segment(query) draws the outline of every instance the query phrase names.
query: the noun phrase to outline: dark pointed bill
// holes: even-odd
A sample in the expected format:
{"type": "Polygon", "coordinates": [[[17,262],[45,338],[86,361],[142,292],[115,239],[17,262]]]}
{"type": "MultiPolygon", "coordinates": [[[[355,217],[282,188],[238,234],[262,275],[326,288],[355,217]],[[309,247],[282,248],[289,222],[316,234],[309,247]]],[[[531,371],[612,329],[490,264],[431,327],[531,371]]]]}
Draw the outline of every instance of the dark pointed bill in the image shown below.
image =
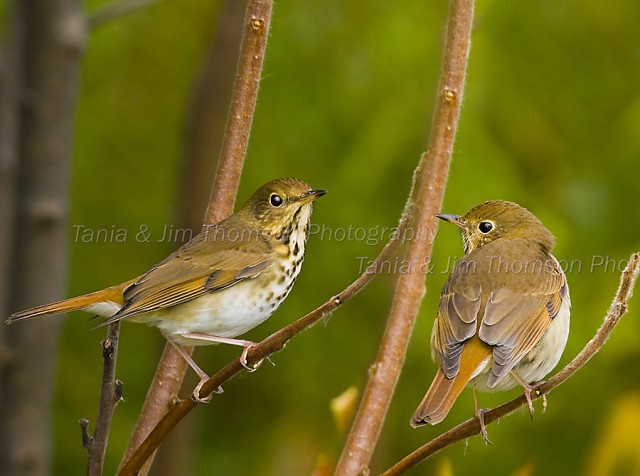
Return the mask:
{"type": "Polygon", "coordinates": [[[299,198],[300,200],[309,201],[314,200],[326,194],[327,192],[326,190],[322,189],[317,189],[315,190],[311,190],[307,192],[299,198]]]}
{"type": "Polygon", "coordinates": [[[436,214],[436,217],[443,220],[451,223],[459,227],[463,227],[463,223],[461,219],[462,217],[458,215],[453,214],[449,214],[439,213],[440,214],[436,214]]]}

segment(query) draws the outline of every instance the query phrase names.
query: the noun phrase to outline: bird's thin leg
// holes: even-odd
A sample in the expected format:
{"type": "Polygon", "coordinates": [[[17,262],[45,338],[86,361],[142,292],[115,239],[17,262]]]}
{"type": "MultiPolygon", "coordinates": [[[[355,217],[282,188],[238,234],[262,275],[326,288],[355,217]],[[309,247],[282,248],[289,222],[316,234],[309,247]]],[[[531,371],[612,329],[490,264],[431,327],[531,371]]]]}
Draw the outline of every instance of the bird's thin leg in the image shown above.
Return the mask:
{"type": "MultiPolygon", "coordinates": [[[[200,378],[200,381],[193,391],[193,396],[196,401],[200,403],[207,403],[211,400],[212,396],[210,395],[204,398],[200,397],[200,391],[205,382],[209,380],[209,376],[199,367],[193,359],[184,349],[181,345],[173,342],[169,341],[183,358],[200,378]]],[[[218,389],[214,393],[218,394],[223,393],[222,387],[218,387],[218,389]]]]}
{"type": "Polygon", "coordinates": [[[262,359],[253,366],[249,366],[247,362],[247,355],[250,348],[256,345],[255,342],[246,340],[227,338],[203,333],[184,332],[178,334],[185,338],[205,341],[209,342],[222,343],[241,346],[243,347],[243,351],[240,357],[240,362],[243,367],[250,372],[254,371],[262,364],[262,359]]]}
{"type": "MultiPolygon", "coordinates": [[[[516,381],[522,386],[527,402],[532,421],[533,420],[534,412],[532,397],[535,387],[531,385],[527,382],[522,379],[515,371],[511,370],[511,374],[516,381]]],[[[543,393],[543,413],[546,409],[546,397],[543,393]]]]}
{"type": "Polygon", "coordinates": [[[477,396],[477,392],[474,384],[472,386],[474,401],[475,416],[478,418],[480,426],[480,430],[483,438],[487,444],[492,444],[488,437],[488,434],[484,420],[484,410],[479,408],[477,396]]]}

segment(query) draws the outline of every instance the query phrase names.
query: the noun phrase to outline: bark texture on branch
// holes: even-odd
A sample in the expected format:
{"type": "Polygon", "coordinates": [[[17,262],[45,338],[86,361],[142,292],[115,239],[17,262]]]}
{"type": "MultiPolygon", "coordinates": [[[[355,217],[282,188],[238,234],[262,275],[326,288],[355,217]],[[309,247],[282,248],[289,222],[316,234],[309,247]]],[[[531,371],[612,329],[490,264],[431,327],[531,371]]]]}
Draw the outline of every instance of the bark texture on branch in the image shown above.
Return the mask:
{"type": "Polygon", "coordinates": [[[116,405],[122,398],[123,383],[116,379],[116,366],[119,340],[120,322],[116,322],[108,326],[106,339],[101,342],[103,361],[102,381],[100,392],[99,405],[94,434],[92,438],[88,438],[86,420],[81,420],[81,426],[83,433],[83,444],[88,450],[88,476],[99,476],[103,474],[104,463],[112,419],[116,405]]]}
{"type": "Polygon", "coordinates": [[[415,210],[412,225],[415,229],[427,229],[426,236],[415,239],[409,243],[404,261],[410,264],[410,272],[399,275],[389,316],[377,357],[370,369],[369,377],[359,409],[336,469],[336,475],[358,475],[368,472],[368,466],[383,425],[404,361],[411,334],[422,299],[426,291],[425,278],[421,265],[430,259],[436,227],[436,215],[440,210],[444,195],[463,94],[473,16],[473,0],[452,0],[451,4],[435,114],[432,126],[429,148],[422,156],[415,172],[415,188],[411,195],[408,206],[415,210]]]}

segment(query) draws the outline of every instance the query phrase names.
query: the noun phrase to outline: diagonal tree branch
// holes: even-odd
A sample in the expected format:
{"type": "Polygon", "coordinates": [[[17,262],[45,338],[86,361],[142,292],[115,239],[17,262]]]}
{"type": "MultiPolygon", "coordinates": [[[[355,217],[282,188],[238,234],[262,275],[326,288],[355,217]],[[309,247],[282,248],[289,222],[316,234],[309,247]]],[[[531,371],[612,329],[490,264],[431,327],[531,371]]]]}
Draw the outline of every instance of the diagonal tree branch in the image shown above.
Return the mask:
{"type": "MultiPolygon", "coordinates": [[[[242,170],[254,111],[265,52],[272,7],[272,0],[251,0],[248,5],[245,17],[243,38],[230,111],[209,205],[204,221],[206,225],[219,221],[232,213],[242,170]]],[[[171,344],[167,344],[165,348],[139,418],[120,466],[130,459],[141,443],[162,418],[175,400],[186,371],[186,363],[171,344]]],[[[150,465],[151,461],[138,474],[146,474],[150,465]]]]}
{"type": "Polygon", "coordinates": [[[416,172],[416,191],[414,229],[427,230],[426,236],[418,236],[408,244],[405,261],[410,266],[409,272],[399,275],[387,324],[376,360],[371,367],[368,380],[359,409],[336,469],[336,475],[357,475],[366,473],[403,365],[408,345],[422,299],[426,291],[425,276],[421,265],[430,259],[436,227],[436,215],[440,210],[444,195],[463,94],[465,76],[469,52],[473,15],[473,0],[451,0],[444,55],[438,91],[438,98],[429,147],[422,156],[416,172]]]}
{"type": "MultiPolygon", "coordinates": [[[[546,394],[563,383],[572,376],[592,358],[603,346],[620,319],[627,311],[628,301],[632,295],[640,270],[640,253],[631,254],[628,265],[622,273],[620,283],[614,299],[602,324],[593,338],[589,341],[578,355],[559,372],[547,381],[537,385],[537,391],[532,395],[535,399],[546,394]]],[[[402,474],[442,449],[458,441],[480,434],[480,427],[478,418],[472,418],[460,424],[430,441],[407,456],[383,473],[386,476],[394,476],[402,474]]],[[[486,425],[512,413],[527,403],[525,396],[522,395],[498,407],[484,413],[484,421],[486,425]]]]}
{"type": "MultiPolygon", "coordinates": [[[[248,365],[253,365],[282,349],[288,341],[303,331],[311,327],[357,294],[372,280],[377,276],[376,270],[381,269],[381,264],[390,259],[396,254],[402,243],[402,238],[405,234],[411,215],[412,208],[409,204],[413,203],[411,197],[402,215],[395,233],[376,258],[367,268],[364,273],[345,289],[308,314],[270,336],[250,349],[247,359],[248,365]]],[[[186,399],[179,402],[171,408],[118,473],[121,476],[135,474],[144,462],[156,449],[174,427],[190,412],[198,405],[194,399],[186,399]]],[[[208,380],[203,386],[200,393],[201,398],[210,395],[220,386],[241,371],[245,370],[238,358],[227,365],[208,380]]],[[[413,198],[415,185],[409,195],[413,198]]]]}
{"type": "MultiPolygon", "coordinates": [[[[372,280],[377,276],[376,271],[383,268],[382,264],[392,258],[398,251],[406,234],[409,222],[411,222],[415,205],[417,171],[415,172],[408,199],[395,232],[377,257],[358,278],[341,292],[305,316],[273,334],[250,349],[247,359],[248,366],[256,364],[278,351],[284,348],[287,342],[301,332],[311,327],[357,294],[372,280]]],[[[195,400],[189,399],[177,402],[151,432],[131,457],[120,469],[119,475],[136,474],[141,466],[156,449],[174,427],[191,411],[197,406],[195,400]]],[[[203,386],[200,393],[201,398],[210,395],[219,387],[244,369],[237,358],[210,378],[203,386]]]]}

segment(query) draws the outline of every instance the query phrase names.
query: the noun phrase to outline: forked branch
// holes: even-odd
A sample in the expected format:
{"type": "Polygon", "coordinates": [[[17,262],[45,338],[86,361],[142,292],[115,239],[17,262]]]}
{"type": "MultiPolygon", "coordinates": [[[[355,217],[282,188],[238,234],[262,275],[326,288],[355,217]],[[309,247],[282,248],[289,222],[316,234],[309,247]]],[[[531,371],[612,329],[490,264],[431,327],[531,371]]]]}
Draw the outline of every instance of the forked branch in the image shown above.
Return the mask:
{"type": "Polygon", "coordinates": [[[88,466],[87,475],[92,476],[102,476],[103,468],[111,422],[116,405],[122,398],[122,382],[115,379],[120,323],[116,322],[108,326],[106,339],[102,341],[103,364],[102,379],[98,413],[93,437],[88,436],[88,420],[80,420],[83,444],[88,452],[88,466]]]}

